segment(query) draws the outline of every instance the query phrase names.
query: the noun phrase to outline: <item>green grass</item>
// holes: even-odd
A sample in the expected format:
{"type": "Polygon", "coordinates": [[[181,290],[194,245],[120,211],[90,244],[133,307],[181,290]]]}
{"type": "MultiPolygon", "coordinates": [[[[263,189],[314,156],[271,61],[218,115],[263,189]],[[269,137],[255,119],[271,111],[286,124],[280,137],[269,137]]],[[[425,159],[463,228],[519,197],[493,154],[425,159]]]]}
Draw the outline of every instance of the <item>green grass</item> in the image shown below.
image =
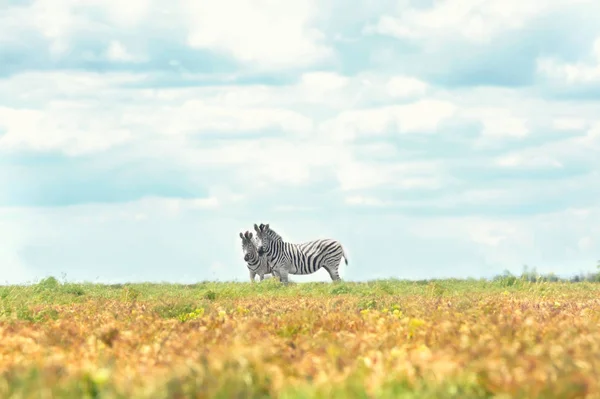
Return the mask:
{"type": "Polygon", "coordinates": [[[154,283],[105,284],[87,283],[62,283],[52,277],[43,280],[36,284],[26,285],[0,286],[0,303],[25,304],[67,304],[84,302],[91,299],[107,299],[127,302],[138,301],[204,300],[209,302],[218,299],[229,299],[253,297],[291,297],[300,296],[317,297],[350,295],[368,297],[392,295],[397,296],[452,296],[462,293],[489,293],[506,291],[512,293],[533,293],[540,294],[556,292],[587,292],[598,289],[600,285],[589,281],[575,283],[566,281],[533,281],[514,276],[501,276],[493,280],[477,279],[449,279],[413,281],[392,279],[363,282],[349,282],[333,283],[327,282],[291,284],[287,287],[271,279],[253,284],[242,282],[202,282],[194,284],[154,283]]]}
{"type": "Polygon", "coordinates": [[[588,281],[580,282],[535,280],[528,276],[503,275],[492,280],[478,279],[449,279],[413,281],[392,279],[363,282],[350,282],[332,283],[328,282],[293,284],[285,286],[274,280],[268,279],[254,284],[243,282],[202,282],[194,284],[152,283],[117,284],[73,283],[62,283],[52,276],[32,285],[0,286],[0,320],[13,319],[40,321],[56,318],[56,312],[48,309],[47,305],[67,305],[102,300],[115,300],[126,303],[143,302],[150,303],[155,311],[163,318],[176,318],[200,308],[209,308],[212,302],[245,298],[302,297],[341,297],[352,296],[361,298],[359,304],[361,309],[374,309],[386,307],[381,298],[401,297],[451,297],[504,292],[513,295],[533,295],[540,298],[595,292],[600,296],[600,284],[588,281]],[[43,305],[45,309],[35,310],[43,305]]]}

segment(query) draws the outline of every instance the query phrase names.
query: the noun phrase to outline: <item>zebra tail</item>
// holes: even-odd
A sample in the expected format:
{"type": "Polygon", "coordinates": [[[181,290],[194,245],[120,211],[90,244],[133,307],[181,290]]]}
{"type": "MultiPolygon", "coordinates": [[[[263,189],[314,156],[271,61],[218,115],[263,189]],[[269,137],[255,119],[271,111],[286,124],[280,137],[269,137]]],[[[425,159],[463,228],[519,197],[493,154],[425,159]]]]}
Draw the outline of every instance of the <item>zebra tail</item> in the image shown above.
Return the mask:
{"type": "Polygon", "coordinates": [[[347,264],[348,266],[348,259],[344,250],[343,245],[342,248],[342,254],[344,258],[346,266],[347,264]]]}

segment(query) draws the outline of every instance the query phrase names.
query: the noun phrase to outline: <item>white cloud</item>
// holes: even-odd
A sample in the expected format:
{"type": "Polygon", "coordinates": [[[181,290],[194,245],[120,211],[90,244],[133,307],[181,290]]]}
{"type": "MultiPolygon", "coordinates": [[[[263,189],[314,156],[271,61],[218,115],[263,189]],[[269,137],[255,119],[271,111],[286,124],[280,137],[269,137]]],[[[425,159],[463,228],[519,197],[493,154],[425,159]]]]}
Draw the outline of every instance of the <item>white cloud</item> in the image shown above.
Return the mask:
{"type": "Polygon", "coordinates": [[[562,163],[550,157],[541,155],[539,156],[525,156],[522,154],[508,154],[510,155],[503,156],[496,160],[496,164],[503,167],[540,167],[561,168],[563,167],[562,163]]]}
{"type": "MultiPolygon", "coordinates": [[[[313,120],[293,110],[274,106],[276,99],[270,92],[262,103],[270,106],[244,106],[244,100],[240,101],[240,96],[246,96],[242,88],[237,96],[234,90],[230,93],[225,89],[215,93],[201,89],[195,91],[166,89],[147,95],[145,89],[133,89],[119,90],[114,85],[138,81],[142,78],[117,74],[105,76],[85,73],[67,73],[45,74],[34,73],[14,77],[0,82],[0,89],[14,100],[37,103],[35,108],[18,108],[0,107],[0,128],[6,131],[0,138],[0,148],[6,150],[26,149],[60,151],[73,156],[105,150],[111,147],[135,140],[164,135],[173,136],[222,132],[260,132],[271,129],[301,135],[309,134],[313,129],[313,120]],[[97,93],[106,99],[107,103],[100,102],[94,97],[89,96],[90,91],[97,93]],[[133,99],[143,100],[132,104],[133,99]]],[[[257,88],[256,93],[260,93],[261,89],[257,88]]]]}
{"type": "MultiPolygon", "coordinates": [[[[72,55],[82,38],[108,45],[105,52],[107,59],[121,61],[146,60],[146,54],[138,54],[139,50],[155,44],[151,42],[153,34],[178,42],[187,37],[187,44],[194,48],[201,48],[233,56],[238,61],[263,68],[283,68],[308,66],[320,61],[330,59],[334,53],[324,43],[324,35],[314,27],[314,20],[318,15],[317,3],[303,1],[287,2],[285,6],[273,1],[259,4],[251,0],[221,3],[217,4],[189,1],[176,2],[165,8],[154,0],[134,0],[126,7],[114,0],[93,0],[83,3],[77,0],[35,0],[32,4],[9,7],[6,18],[1,17],[0,22],[8,22],[0,26],[0,40],[18,43],[20,34],[34,32],[38,33],[47,41],[50,52],[56,58],[72,55]],[[143,39],[133,42],[141,48],[132,53],[129,43],[119,42],[116,38],[123,37],[125,31],[141,32],[137,35],[143,39]]],[[[94,60],[103,55],[87,49],[80,54],[89,60],[94,60]]]]}
{"type": "Polygon", "coordinates": [[[59,99],[63,101],[70,99],[88,103],[98,99],[97,95],[101,94],[103,98],[110,98],[111,103],[123,98],[128,99],[139,98],[139,92],[131,92],[135,95],[127,97],[128,92],[119,90],[119,85],[143,82],[146,77],[142,74],[137,75],[124,73],[98,73],[78,71],[53,71],[49,72],[23,72],[0,80],[0,97],[6,104],[10,98],[11,103],[23,103],[41,105],[45,105],[51,101],[59,99]]]}
{"type": "Polygon", "coordinates": [[[442,121],[452,116],[456,110],[456,106],[450,102],[435,100],[421,100],[405,105],[396,105],[377,108],[354,110],[342,112],[334,118],[325,122],[320,127],[321,132],[335,137],[340,140],[350,140],[360,135],[373,136],[381,135],[391,131],[399,134],[424,132],[429,133],[434,132],[442,121]]]}
{"type": "Polygon", "coordinates": [[[368,189],[380,186],[389,182],[389,173],[381,173],[380,167],[366,163],[348,163],[336,169],[336,174],[341,186],[342,190],[368,189]]]}
{"type": "Polygon", "coordinates": [[[384,140],[379,141],[381,142],[369,143],[361,143],[354,146],[354,151],[361,155],[373,160],[379,160],[383,159],[387,160],[398,159],[399,157],[399,152],[395,145],[384,140]]]}
{"type": "Polygon", "coordinates": [[[600,64],[594,65],[580,62],[578,63],[565,63],[555,59],[549,58],[540,58],[537,63],[537,72],[553,81],[563,82],[570,85],[579,84],[586,84],[600,82],[600,64]]]}
{"type": "Polygon", "coordinates": [[[598,121],[589,129],[585,136],[578,138],[572,141],[577,145],[578,144],[582,147],[580,148],[584,148],[588,151],[598,149],[600,148],[600,121],[598,121]]]}
{"type": "Polygon", "coordinates": [[[340,90],[344,88],[348,85],[350,79],[346,77],[333,72],[309,72],[303,74],[301,77],[300,84],[308,91],[319,91],[323,94],[332,91],[340,90]]]}
{"type": "Polygon", "coordinates": [[[315,208],[310,206],[306,206],[286,205],[278,205],[280,206],[275,206],[274,210],[278,212],[298,212],[311,211],[315,210],[315,208]]]}
{"type": "Polygon", "coordinates": [[[389,15],[382,15],[376,25],[367,25],[363,30],[364,33],[371,34],[375,33],[377,34],[386,35],[399,38],[417,38],[416,32],[404,24],[398,19],[389,15]]]}
{"type": "Polygon", "coordinates": [[[209,100],[189,100],[179,106],[168,109],[159,109],[152,117],[156,122],[155,127],[159,132],[167,134],[174,134],[225,131],[258,131],[273,128],[278,128],[286,131],[303,133],[312,130],[312,121],[299,113],[291,110],[274,108],[227,107],[211,105],[209,100]]]}
{"type": "MultiPolygon", "coordinates": [[[[136,27],[150,16],[151,8],[159,5],[160,3],[150,0],[132,0],[127,2],[127,7],[123,7],[123,3],[118,0],[89,0],[84,3],[89,7],[99,7],[105,10],[108,15],[110,21],[117,27],[123,29],[130,29],[136,27]]],[[[76,0],[71,0],[76,4],[80,6],[80,2],[76,0]]]]}
{"type": "Polygon", "coordinates": [[[594,83],[600,83],[600,36],[594,42],[592,46],[591,53],[592,62],[576,62],[572,63],[564,62],[556,58],[544,57],[537,60],[537,73],[553,82],[565,83],[568,85],[584,85],[594,83]]]}
{"type": "MultiPolygon", "coordinates": [[[[158,203],[167,210],[168,213],[175,214],[181,214],[184,210],[195,209],[199,209],[214,208],[219,206],[219,203],[217,199],[212,197],[207,198],[188,199],[174,198],[162,198],[158,199],[158,203]]],[[[153,202],[157,201],[156,198],[153,202]]]]}
{"type": "MultiPolygon", "coordinates": [[[[236,86],[149,90],[145,89],[117,89],[119,84],[139,81],[140,77],[117,74],[100,75],[88,74],[28,74],[14,77],[0,83],[6,94],[15,93],[40,105],[37,109],[0,108],[0,122],[7,131],[0,139],[0,148],[7,150],[26,149],[59,151],[71,155],[82,155],[105,150],[124,143],[132,144],[134,153],[147,157],[164,158],[166,153],[173,164],[194,170],[216,167],[234,168],[243,189],[260,190],[269,185],[302,185],[331,174],[337,176],[345,190],[387,184],[407,188],[437,187],[440,183],[438,176],[414,174],[400,164],[390,168],[384,166],[355,164],[353,148],[333,141],[331,133],[322,126],[321,134],[314,132],[318,122],[293,110],[318,99],[318,89],[344,99],[364,77],[350,78],[330,73],[306,73],[298,84],[276,88],[261,86],[236,86]],[[212,145],[202,141],[202,134],[262,131],[271,130],[283,133],[282,137],[257,140],[231,139],[224,145],[212,145]],[[107,106],[89,97],[90,92],[96,93],[111,104],[107,106]],[[188,136],[198,139],[198,145],[188,146],[188,136]],[[295,97],[293,93],[300,94],[294,100],[281,104],[282,100],[295,97]],[[58,91],[62,93],[61,100],[56,99],[58,91]],[[394,173],[409,173],[400,177],[394,173]]],[[[438,121],[449,116],[456,106],[436,100],[422,100],[405,105],[369,110],[349,111],[341,114],[341,120],[353,125],[355,117],[364,130],[371,124],[394,122],[407,132],[434,128],[438,121]]],[[[398,153],[384,142],[377,146],[369,145],[359,148],[363,154],[392,157],[398,153]]],[[[371,81],[372,95],[377,97],[384,93],[390,78],[371,81]]]]}
{"type": "Polygon", "coordinates": [[[110,42],[110,43],[106,51],[106,56],[109,60],[117,62],[133,62],[140,61],[140,59],[131,54],[123,44],[118,41],[114,40],[110,42]]]}
{"type": "Polygon", "coordinates": [[[395,76],[389,80],[387,88],[388,92],[392,97],[397,98],[401,98],[417,96],[422,96],[426,93],[428,88],[428,84],[418,79],[412,77],[400,76],[395,76]]]}
{"type": "MultiPolygon", "coordinates": [[[[128,3],[128,7],[123,7],[120,2],[113,0],[90,0],[83,3],[77,0],[36,0],[25,5],[15,5],[4,10],[0,18],[0,41],[5,41],[17,43],[21,40],[23,35],[35,32],[46,40],[50,54],[57,60],[73,53],[75,43],[83,37],[97,39],[122,35],[115,30],[125,29],[131,30],[139,28],[142,23],[147,22],[151,16],[151,0],[133,0],[128,3]]],[[[126,53],[117,45],[111,44],[108,50],[109,55],[123,57],[126,53]]],[[[161,23],[159,19],[151,22],[152,24],[161,23]]]]}
{"type": "Polygon", "coordinates": [[[510,111],[503,108],[491,107],[474,107],[476,108],[465,109],[463,113],[465,116],[474,118],[481,121],[483,125],[482,135],[496,137],[510,137],[521,138],[525,136],[529,133],[525,119],[514,115],[510,111]]]}
{"type": "MultiPolygon", "coordinates": [[[[316,19],[323,10],[323,4],[312,1],[291,1],[284,4],[271,0],[260,2],[249,0],[212,3],[187,0],[173,3],[168,8],[153,0],[136,0],[129,2],[127,7],[114,0],[93,0],[83,3],[77,0],[36,0],[30,4],[9,7],[6,17],[0,15],[0,41],[18,43],[24,33],[38,32],[46,41],[51,54],[56,59],[72,55],[83,38],[107,45],[104,52],[108,59],[120,62],[146,60],[146,54],[138,54],[139,48],[132,52],[128,44],[116,40],[126,32],[136,32],[141,39],[134,42],[143,49],[156,44],[151,42],[153,34],[164,37],[169,41],[186,41],[189,46],[195,49],[204,49],[231,56],[238,61],[251,66],[270,69],[307,67],[322,61],[332,60],[334,53],[325,43],[325,35],[315,27],[316,19]]],[[[90,60],[94,60],[103,55],[89,48],[79,54],[90,60]]]]}
{"type": "Polygon", "coordinates": [[[294,96],[299,96],[300,101],[306,101],[312,103],[334,102],[339,101],[340,94],[347,91],[350,81],[348,77],[331,72],[310,72],[302,75],[297,85],[290,89],[294,91],[294,96]]]}
{"type": "Polygon", "coordinates": [[[388,103],[400,100],[411,100],[415,101],[424,97],[431,90],[428,84],[411,76],[389,76],[370,73],[360,73],[350,77],[331,72],[308,72],[303,74],[298,83],[286,87],[285,92],[279,89],[272,92],[270,100],[275,100],[277,104],[284,104],[288,106],[297,106],[303,104],[318,105],[322,107],[313,111],[320,114],[323,109],[330,111],[342,111],[376,103],[388,103]]]}
{"type": "Polygon", "coordinates": [[[130,141],[132,134],[129,129],[113,127],[110,123],[98,116],[90,118],[92,111],[84,109],[81,113],[74,115],[59,103],[44,111],[0,107],[0,125],[6,132],[0,139],[0,149],[9,150],[29,148],[40,151],[61,150],[70,155],[79,155],[94,151],[100,151],[130,141]]]}
{"type": "MultiPolygon", "coordinates": [[[[454,37],[474,43],[484,44],[489,43],[499,35],[507,31],[525,29],[529,21],[547,11],[573,6],[573,2],[565,0],[553,0],[542,2],[535,2],[512,0],[450,0],[437,3],[431,8],[399,6],[395,15],[382,15],[376,25],[369,25],[365,27],[365,33],[374,33],[401,38],[418,39],[446,39],[454,37]]],[[[591,0],[579,0],[575,3],[591,3],[591,0]]]]}
{"type": "MultiPolygon", "coordinates": [[[[521,138],[540,126],[551,126],[554,120],[583,121],[589,126],[596,111],[592,105],[559,104],[516,95],[516,90],[487,90],[440,92],[428,86],[426,97],[400,104],[387,92],[390,82],[416,82],[410,77],[374,77],[365,74],[351,77],[322,72],[306,73],[297,84],[271,87],[261,85],[149,89],[119,88],[120,84],[141,81],[142,76],[118,74],[33,74],[17,75],[0,82],[0,97],[17,99],[24,103],[32,101],[36,108],[1,108],[0,124],[6,125],[6,133],[0,137],[0,148],[5,150],[21,148],[55,150],[71,155],[82,155],[109,149],[113,146],[127,144],[130,156],[148,159],[168,159],[169,164],[199,176],[212,170],[227,171],[230,180],[222,182],[222,188],[235,187],[237,192],[210,193],[221,206],[230,206],[243,197],[249,198],[267,189],[274,193],[283,187],[302,186],[334,178],[342,191],[360,191],[360,197],[371,198],[370,189],[385,187],[407,190],[433,190],[453,184],[442,162],[407,162],[400,157],[411,153],[388,142],[389,137],[398,134],[434,133],[452,138],[458,123],[467,119],[482,121],[483,127],[479,140],[500,140],[506,137],[521,138]],[[275,137],[257,139],[238,136],[251,131],[276,133],[275,137]],[[363,101],[383,102],[383,106],[367,108],[356,107],[363,101]],[[217,134],[237,133],[219,144],[212,142],[217,134]],[[350,143],[351,139],[370,136],[378,141],[350,143]],[[320,87],[327,95],[311,97],[311,91],[320,87]],[[354,96],[362,96],[362,100],[348,100],[354,96]],[[446,131],[447,121],[452,129],[446,131]]],[[[592,128],[585,137],[575,137],[566,145],[547,146],[542,150],[514,151],[491,160],[501,167],[556,168],[582,157],[592,163],[592,149],[599,144],[592,128]]],[[[362,206],[376,205],[372,200],[364,200],[362,206]]]]}
{"type": "Polygon", "coordinates": [[[345,203],[354,206],[382,207],[388,206],[394,204],[389,201],[382,200],[378,198],[370,196],[350,196],[345,198],[345,203]]]}
{"type": "Polygon", "coordinates": [[[70,37],[76,29],[76,20],[71,9],[72,5],[67,1],[63,1],[37,0],[31,7],[31,12],[30,17],[33,25],[50,43],[50,50],[53,55],[58,56],[62,55],[69,50],[70,41],[70,37]]]}
{"type": "Polygon", "coordinates": [[[385,186],[386,188],[409,189],[433,189],[441,187],[445,181],[445,176],[439,164],[435,162],[418,162],[374,164],[365,162],[350,161],[340,163],[336,168],[336,175],[340,183],[340,188],[345,191],[370,189],[385,186]]]}
{"type": "MultiPolygon", "coordinates": [[[[81,155],[106,150],[117,145],[128,143],[134,155],[146,158],[165,159],[182,170],[201,172],[214,168],[230,171],[241,194],[251,196],[269,187],[301,186],[334,176],[343,191],[362,190],[386,186],[402,189],[436,189],[451,183],[443,165],[402,161],[400,151],[386,140],[396,134],[435,133],[439,135],[452,135],[455,130],[444,131],[445,121],[477,120],[483,124],[481,140],[496,140],[506,137],[521,138],[530,133],[531,118],[542,126],[555,119],[584,121],[588,125],[595,109],[585,106],[561,105],[515,97],[514,91],[497,90],[472,92],[440,93],[431,88],[428,97],[397,105],[388,91],[390,82],[418,82],[409,77],[342,76],[331,73],[313,72],[306,75],[296,84],[274,88],[262,85],[149,89],[119,89],[120,84],[140,81],[144,77],[121,74],[32,74],[18,75],[0,82],[0,93],[23,102],[32,101],[38,109],[2,108],[0,120],[7,132],[0,138],[0,148],[5,150],[23,148],[60,151],[70,155],[81,155]],[[217,145],[202,136],[207,135],[252,132],[270,131],[280,135],[270,139],[231,138],[217,145]],[[352,108],[361,102],[347,99],[353,96],[363,96],[363,102],[373,99],[393,104],[367,108],[352,108]],[[375,143],[349,143],[353,138],[378,137],[375,143]],[[324,96],[311,96],[311,91],[320,87],[324,96]],[[306,105],[320,104],[316,111],[306,105]],[[98,96],[111,105],[97,101],[98,96]]],[[[561,149],[569,154],[552,149],[547,155],[517,151],[497,157],[497,167],[557,167],[589,151],[597,143],[591,129],[584,144],[582,137],[561,149]]],[[[218,201],[236,201],[227,194],[218,201]]]]}
{"type": "Polygon", "coordinates": [[[509,153],[499,157],[495,160],[496,165],[504,167],[558,169],[575,165],[587,165],[588,168],[597,169],[600,165],[600,158],[597,157],[597,151],[600,151],[600,123],[591,126],[584,135],[579,135],[558,141],[554,141],[541,144],[537,146],[513,151],[509,153]]]}
{"type": "Polygon", "coordinates": [[[157,141],[153,147],[145,146],[143,152],[146,157],[169,159],[180,168],[201,173],[212,173],[216,170],[229,172],[232,179],[222,184],[229,184],[249,196],[262,193],[269,188],[276,191],[284,187],[305,185],[327,177],[349,155],[338,146],[330,145],[326,140],[322,143],[290,137],[291,138],[262,138],[258,140],[227,140],[226,145],[186,146],[185,142],[170,141],[166,142],[157,141]]]}
{"type": "Polygon", "coordinates": [[[467,232],[471,240],[476,243],[492,247],[497,247],[504,242],[509,241],[516,238],[521,238],[531,242],[531,237],[527,237],[521,234],[519,237],[515,237],[518,233],[518,229],[510,222],[499,222],[478,223],[472,224],[469,227],[467,232]]]}
{"type": "MultiPolygon", "coordinates": [[[[215,196],[211,195],[203,198],[176,198],[149,196],[135,200],[117,203],[94,203],[78,204],[57,208],[51,208],[47,211],[42,208],[30,208],[32,213],[39,212],[48,212],[54,214],[67,214],[79,222],[106,224],[123,222],[132,223],[147,223],[159,218],[167,219],[178,218],[190,211],[202,210],[215,211],[221,208],[221,201],[215,196]]],[[[15,212],[22,210],[15,206],[15,212]]]]}
{"type": "Polygon", "coordinates": [[[552,121],[554,129],[571,131],[574,130],[581,130],[585,128],[587,124],[586,119],[578,118],[557,118],[552,121]]]}
{"type": "Polygon", "coordinates": [[[598,65],[599,64],[600,66],[600,37],[599,37],[594,41],[592,53],[598,65]]]}
{"type": "Polygon", "coordinates": [[[206,48],[231,55],[242,62],[265,68],[282,68],[307,66],[331,56],[331,50],[322,43],[323,34],[311,24],[316,15],[318,4],[313,1],[288,1],[284,3],[273,0],[269,0],[258,3],[250,0],[236,1],[230,0],[218,2],[199,2],[190,0],[186,2],[189,20],[190,31],[187,42],[194,48],[206,48]]]}
{"type": "Polygon", "coordinates": [[[104,150],[116,145],[130,141],[132,134],[128,128],[119,128],[109,120],[105,119],[106,115],[99,115],[87,107],[72,104],[67,105],[56,102],[43,111],[28,109],[14,109],[0,106],[0,128],[5,129],[5,134],[0,137],[0,150],[31,149],[40,151],[59,150],[71,155],[77,155],[104,150]],[[73,113],[74,108],[79,112],[73,113]]]}

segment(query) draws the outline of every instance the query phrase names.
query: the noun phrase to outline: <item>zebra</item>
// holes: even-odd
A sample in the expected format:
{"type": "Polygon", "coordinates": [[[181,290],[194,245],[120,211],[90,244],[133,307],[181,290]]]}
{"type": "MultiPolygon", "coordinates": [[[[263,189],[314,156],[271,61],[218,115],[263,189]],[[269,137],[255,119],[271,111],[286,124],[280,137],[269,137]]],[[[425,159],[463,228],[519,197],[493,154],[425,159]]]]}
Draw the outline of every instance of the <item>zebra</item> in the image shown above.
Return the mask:
{"type": "Polygon", "coordinates": [[[270,228],[269,224],[261,224],[260,227],[254,224],[256,235],[259,255],[266,255],[272,264],[273,269],[278,271],[280,277],[280,281],[287,285],[288,281],[288,274],[301,275],[311,274],[322,268],[327,271],[334,282],[341,281],[338,270],[340,261],[343,255],[346,265],[348,265],[348,259],[340,242],[333,239],[319,239],[297,244],[284,241],[278,233],[270,228]]]}
{"type": "Polygon", "coordinates": [[[257,274],[262,282],[266,274],[272,274],[275,278],[279,274],[275,271],[274,271],[270,262],[268,262],[267,257],[263,254],[262,256],[258,254],[256,243],[251,232],[247,231],[244,233],[240,232],[239,234],[242,241],[242,247],[244,254],[244,260],[247,264],[249,271],[251,282],[255,283],[255,277],[257,274]]]}

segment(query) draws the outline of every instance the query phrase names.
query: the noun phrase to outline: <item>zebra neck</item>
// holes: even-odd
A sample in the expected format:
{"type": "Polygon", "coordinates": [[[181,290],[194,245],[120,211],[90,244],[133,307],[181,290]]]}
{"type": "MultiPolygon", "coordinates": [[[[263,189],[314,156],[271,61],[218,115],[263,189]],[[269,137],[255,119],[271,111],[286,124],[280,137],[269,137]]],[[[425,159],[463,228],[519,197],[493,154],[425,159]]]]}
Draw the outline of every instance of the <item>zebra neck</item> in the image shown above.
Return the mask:
{"type": "Polygon", "coordinates": [[[253,256],[247,263],[248,268],[253,271],[255,271],[259,269],[260,267],[260,260],[258,256],[253,256]]]}
{"type": "Polygon", "coordinates": [[[271,242],[268,246],[265,252],[265,257],[269,262],[274,263],[281,261],[283,255],[287,252],[289,252],[289,247],[295,245],[293,244],[282,241],[276,242],[271,242]]]}

